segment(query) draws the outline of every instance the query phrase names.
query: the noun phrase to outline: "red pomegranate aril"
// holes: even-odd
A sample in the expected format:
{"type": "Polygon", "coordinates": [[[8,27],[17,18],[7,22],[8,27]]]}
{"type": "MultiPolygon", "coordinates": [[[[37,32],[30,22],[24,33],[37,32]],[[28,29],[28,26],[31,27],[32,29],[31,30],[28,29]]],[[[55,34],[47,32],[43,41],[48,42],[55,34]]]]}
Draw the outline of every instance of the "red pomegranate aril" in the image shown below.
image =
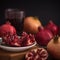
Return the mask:
{"type": "Polygon", "coordinates": [[[12,42],[11,41],[10,46],[20,47],[21,45],[16,42],[14,42],[16,43],[12,42]]]}
{"type": "Polygon", "coordinates": [[[35,38],[34,35],[30,34],[28,34],[25,32],[23,32],[20,39],[22,40],[22,46],[27,46],[31,45],[35,42],[35,38]]]}
{"type": "Polygon", "coordinates": [[[35,38],[33,34],[29,34],[29,38],[33,41],[30,42],[35,42],[35,38]]]}
{"type": "Polygon", "coordinates": [[[30,52],[28,56],[29,57],[33,56],[32,52],[31,54],[30,52]]]}
{"type": "Polygon", "coordinates": [[[5,44],[7,44],[9,46],[14,46],[18,47],[19,46],[23,47],[24,46],[28,46],[32,45],[35,41],[34,35],[30,34],[28,34],[25,32],[24,31],[20,37],[19,38],[17,34],[13,34],[13,35],[9,32],[7,32],[6,35],[2,36],[3,42],[5,42],[5,44]]]}
{"type": "Polygon", "coordinates": [[[19,39],[17,35],[13,35],[10,33],[6,33],[6,35],[2,37],[3,41],[3,43],[4,41],[6,45],[7,44],[9,46],[21,46],[20,43],[19,39]]]}

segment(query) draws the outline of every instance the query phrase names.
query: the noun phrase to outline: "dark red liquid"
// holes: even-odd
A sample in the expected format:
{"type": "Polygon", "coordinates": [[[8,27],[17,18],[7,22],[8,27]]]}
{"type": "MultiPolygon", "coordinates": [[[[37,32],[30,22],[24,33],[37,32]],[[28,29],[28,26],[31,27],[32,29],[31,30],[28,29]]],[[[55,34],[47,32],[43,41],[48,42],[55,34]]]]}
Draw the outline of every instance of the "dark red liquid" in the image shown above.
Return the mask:
{"type": "Polygon", "coordinates": [[[11,26],[12,24],[16,29],[18,35],[22,35],[21,34],[23,31],[23,18],[22,20],[18,19],[7,19],[5,20],[11,22],[11,26]]]}
{"type": "Polygon", "coordinates": [[[18,35],[20,35],[22,33],[23,29],[23,21],[25,16],[25,12],[20,10],[21,9],[6,9],[5,12],[5,17],[6,21],[12,22],[11,23],[16,29],[18,35]]]}

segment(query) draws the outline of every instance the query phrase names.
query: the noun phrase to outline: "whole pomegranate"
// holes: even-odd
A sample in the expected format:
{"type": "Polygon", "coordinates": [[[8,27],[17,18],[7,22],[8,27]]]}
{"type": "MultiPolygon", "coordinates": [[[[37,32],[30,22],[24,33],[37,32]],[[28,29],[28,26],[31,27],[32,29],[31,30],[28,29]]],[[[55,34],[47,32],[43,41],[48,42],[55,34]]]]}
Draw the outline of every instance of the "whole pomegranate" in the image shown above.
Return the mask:
{"type": "Polygon", "coordinates": [[[35,34],[35,38],[37,43],[42,46],[46,46],[48,43],[53,37],[53,35],[51,31],[47,29],[43,28],[43,26],[42,26],[40,27],[39,28],[39,32],[35,34]]]}
{"type": "Polygon", "coordinates": [[[5,36],[7,32],[8,34],[8,32],[12,34],[12,35],[17,33],[16,32],[16,31],[15,27],[11,25],[9,21],[6,22],[6,23],[0,26],[0,37],[4,36],[4,34],[5,36]]]}
{"type": "Polygon", "coordinates": [[[52,57],[57,60],[60,60],[60,36],[56,35],[58,36],[56,36],[52,39],[50,41],[47,46],[47,50],[52,57]]]}
{"type": "Polygon", "coordinates": [[[37,49],[33,49],[27,52],[25,56],[25,59],[28,60],[47,60],[48,56],[48,52],[43,48],[35,48],[37,49]]]}
{"type": "Polygon", "coordinates": [[[55,24],[54,24],[52,20],[48,21],[50,22],[44,27],[50,30],[53,34],[54,36],[58,34],[58,26],[55,24]]]}
{"type": "Polygon", "coordinates": [[[29,16],[25,18],[24,21],[24,28],[23,26],[24,31],[28,32],[29,33],[34,33],[34,34],[38,32],[38,27],[42,25],[41,21],[36,17],[30,16],[29,16]]]}

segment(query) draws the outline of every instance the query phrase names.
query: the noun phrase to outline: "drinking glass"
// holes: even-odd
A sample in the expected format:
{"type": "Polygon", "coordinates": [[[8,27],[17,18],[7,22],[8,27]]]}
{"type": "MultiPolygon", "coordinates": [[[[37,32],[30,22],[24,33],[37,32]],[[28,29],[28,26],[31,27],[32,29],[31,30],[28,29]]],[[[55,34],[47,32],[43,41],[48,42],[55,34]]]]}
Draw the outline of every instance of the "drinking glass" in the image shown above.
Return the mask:
{"type": "Polygon", "coordinates": [[[18,36],[19,34],[20,36],[23,31],[23,24],[25,16],[25,11],[19,10],[21,9],[17,9],[7,8],[9,9],[5,9],[5,17],[6,21],[9,21],[16,29],[18,36]]]}

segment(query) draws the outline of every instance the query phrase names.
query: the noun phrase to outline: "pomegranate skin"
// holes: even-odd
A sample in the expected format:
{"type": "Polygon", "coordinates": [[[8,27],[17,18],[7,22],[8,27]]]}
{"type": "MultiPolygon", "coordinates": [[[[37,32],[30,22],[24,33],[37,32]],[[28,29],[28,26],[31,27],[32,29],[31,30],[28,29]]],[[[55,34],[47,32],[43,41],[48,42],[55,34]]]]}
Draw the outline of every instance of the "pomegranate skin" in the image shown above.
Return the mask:
{"type": "Polygon", "coordinates": [[[15,27],[10,24],[11,23],[7,21],[6,23],[0,26],[0,37],[1,37],[7,34],[7,33],[11,33],[12,35],[15,34],[16,34],[16,30],[15,27]]]}
{"type": "Polygon", "coordinates": [[[56,24],[55,25],[51,19],[49,22],[45,27],[45,28],[50,30],[53,34],[54,36],[58,34],[58,26],[56,24]]]}
{"type": "Polygon", "coordinates": [[[39,27],[39,32],[35,35],[35,39],[38,44],[42,46],[47,46],[48,42],[53,38],[53,35],[51,31],[42,27],[39,27]]]}

